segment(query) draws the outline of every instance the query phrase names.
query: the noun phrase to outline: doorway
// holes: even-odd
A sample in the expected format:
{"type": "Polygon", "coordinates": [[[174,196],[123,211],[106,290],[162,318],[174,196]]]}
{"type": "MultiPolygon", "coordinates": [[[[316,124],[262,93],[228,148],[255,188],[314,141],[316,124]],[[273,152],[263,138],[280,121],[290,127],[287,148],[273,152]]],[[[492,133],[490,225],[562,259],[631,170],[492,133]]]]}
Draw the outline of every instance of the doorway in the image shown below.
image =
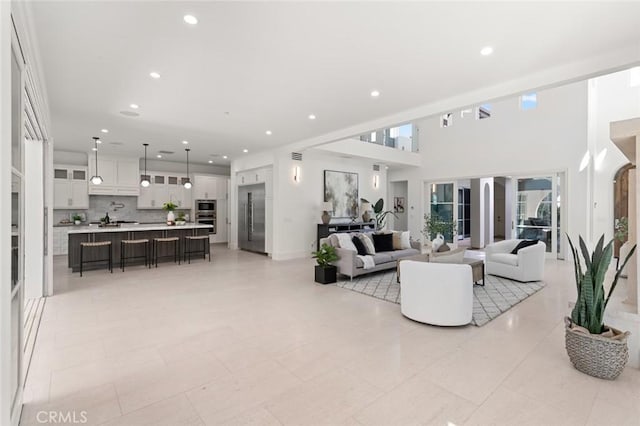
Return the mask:
{"type": "Polygon", "coordinates": [[[404,181],[396,181],[390,183],[389,194],[389,201],[391,204],[394,215],[389,215],[389,222],[391,229],[398,231],[408,231],[408,214],[407,210],[408,190],[408,181],[404,181]]]}

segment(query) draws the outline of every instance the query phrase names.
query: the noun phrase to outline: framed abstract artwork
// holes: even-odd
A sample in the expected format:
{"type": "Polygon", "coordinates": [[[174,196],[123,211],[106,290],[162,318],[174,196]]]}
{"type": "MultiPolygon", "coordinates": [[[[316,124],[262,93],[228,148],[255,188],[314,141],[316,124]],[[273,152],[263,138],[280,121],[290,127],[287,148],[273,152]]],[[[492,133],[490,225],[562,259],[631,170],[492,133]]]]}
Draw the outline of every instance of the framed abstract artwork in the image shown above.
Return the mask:
{"type": "Polygon", "coordinates": [[[333,218],[351,218],[359,216],[358,211],[359,200],[358,191],[358,173],[324,170],[324,202],[332,202],[333,210],[333,218]]]}

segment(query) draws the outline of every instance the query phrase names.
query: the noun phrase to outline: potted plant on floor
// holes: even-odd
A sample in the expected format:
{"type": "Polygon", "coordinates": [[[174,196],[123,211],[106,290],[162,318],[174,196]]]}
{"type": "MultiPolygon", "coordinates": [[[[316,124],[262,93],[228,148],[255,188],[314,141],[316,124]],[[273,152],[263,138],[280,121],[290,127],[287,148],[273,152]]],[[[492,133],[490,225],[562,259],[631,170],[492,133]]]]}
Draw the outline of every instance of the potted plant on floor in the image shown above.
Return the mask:
{"type": "Polygon", "coordinates": [[[616,378],[622,372],[629,358],[627,343],[629,332],[622,332],[604,324],[604,316],[605,310],[617,285],[622,270],[636,249],[635,244],[624,260],[620,268],[616,270],[614,279],[606,296],[604,285],[605,275],[612,259],[613,249],[613,239],[604,247],[604,234],[598,242],[594,251],[590,254],[582,238],[578,239],[584,262],[584,271],[578,252],[569,237],[569,242],[573,256],[578,297],[570,318],[566,318],[565,340],[567,352],[571,361],[576,369],[592,376],[611,380],[616,378]]]}
{"type": "MultiPolygon", "coordinates": [[[[397,218],[399,217],[393,212],[389,210],[384,211],[384,201],[381,197],[375,204],[370,203],[367,199],[361,198],[360,200],[363,205],[368,205],[372,207],[375,217],[376,226],[376,230],[379,231],[385,227],[386,223],[387,216],[390,214],[397,218]]],[[[368,212],[365,213],[368,215],[368,212]]]]}
{"type": "Polygon", "coordinates": [[[330,263],[338,260],[338,257],[335,248],[325,243],[320,248],[320,249],[312,254],[318,264],[315,267],[315,282],[326,284],[335,283],[337,280],[337,267],[330,263]]]}

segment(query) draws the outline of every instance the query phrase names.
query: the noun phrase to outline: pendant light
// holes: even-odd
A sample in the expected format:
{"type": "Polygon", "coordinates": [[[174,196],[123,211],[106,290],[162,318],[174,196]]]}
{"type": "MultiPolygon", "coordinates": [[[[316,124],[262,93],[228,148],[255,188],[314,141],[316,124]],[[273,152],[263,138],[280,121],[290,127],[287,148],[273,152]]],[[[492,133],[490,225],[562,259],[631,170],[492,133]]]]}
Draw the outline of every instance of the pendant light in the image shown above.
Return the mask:
{"type": "Polygon", "coordinates": [[[189,190],[192,186],[189,175],[189,153],[190,149],[186,147],[185,152],[186,150],[187,164],[187,175],[186,179],[184,183],[184,187],[189,190]]]}
{"type": "Polygon", "coordinates": [[[95,185],[99,185],[103,182],[103,178],[99,175],[98,170],[98,149],[97,145],[98,143],[99,137],[93,137],[94,142],[94,146],[93,150],[95,153],[95,175],[91,177],[90,181],[95,185]]]}
{"type": "Polygon", "coordinates": [[[147,143],[143,143],[144,149],[144,175],[143,175],[140,183],[142,187],[147,188],[150,184],[150,182],[147,173],[147,148],[149,144],[147,143]]]}

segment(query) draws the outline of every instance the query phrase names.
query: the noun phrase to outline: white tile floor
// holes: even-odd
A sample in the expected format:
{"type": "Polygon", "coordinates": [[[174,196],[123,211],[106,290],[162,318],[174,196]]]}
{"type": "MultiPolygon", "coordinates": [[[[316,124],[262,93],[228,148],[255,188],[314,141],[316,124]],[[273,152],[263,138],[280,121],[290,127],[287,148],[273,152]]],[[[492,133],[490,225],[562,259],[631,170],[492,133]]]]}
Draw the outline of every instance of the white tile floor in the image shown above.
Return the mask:
{"type": "Polygon", "coordinates": [[[276,424],[297,425],[335,424],[532,425],[640,425],[640,371],[628,367],[618,381],[610,382],[588,377],[574,370],[565,355],[562,319],[573,291],[571,263],[548,261],[545,288],[484,327],[440,328],[415,323],[402,317],[398,305],[337,288],[313,284],[313,260],[275,262],[263,256],[215,247],[212,263],[199,261],[188,265],[163,264],[158,269],[128,268],[126,272],[90,271],[82,278],[67,271],[65,257],[55,259],[56,295],[47,302],[25,394],[22,425],[38,424],[38,411],[85,412],[89,424],[127,425],[276,424]]]}

